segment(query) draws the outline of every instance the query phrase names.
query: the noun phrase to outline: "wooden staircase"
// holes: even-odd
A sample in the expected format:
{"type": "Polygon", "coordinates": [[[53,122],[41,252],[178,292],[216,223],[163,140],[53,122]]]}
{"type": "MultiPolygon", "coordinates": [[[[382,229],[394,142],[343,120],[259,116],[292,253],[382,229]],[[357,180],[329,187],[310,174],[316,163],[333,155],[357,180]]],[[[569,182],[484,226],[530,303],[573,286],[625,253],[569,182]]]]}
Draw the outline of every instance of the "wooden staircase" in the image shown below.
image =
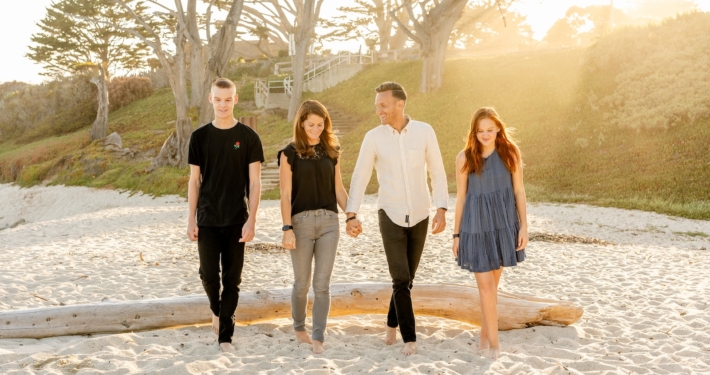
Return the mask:
{"type": "MultiPolygon", "coordinates": [[[[359,118],[356,116],[336,108],[328,108],[333,130],[338,138],[342,138],[346,134],[356,128],[360,122],[359,118]]],[[[279,171],[276,159],[274,159],[262,165],[261,180],[262,192],[277,188],[279,187],[279,171]]]]}

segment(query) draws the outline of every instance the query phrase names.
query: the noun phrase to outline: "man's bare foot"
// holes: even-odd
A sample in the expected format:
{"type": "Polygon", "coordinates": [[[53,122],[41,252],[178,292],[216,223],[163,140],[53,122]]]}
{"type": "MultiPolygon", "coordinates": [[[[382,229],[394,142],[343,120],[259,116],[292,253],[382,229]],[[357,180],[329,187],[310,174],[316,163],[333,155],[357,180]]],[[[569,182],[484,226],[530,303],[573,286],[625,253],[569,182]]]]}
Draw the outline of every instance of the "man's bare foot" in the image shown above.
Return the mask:
{"type": "Polygon", "coordinates": [[[386,326],[386,331],[385,344],[388,345],[392,345],[397,342],[396,341],[396,328],[391,328],[393,327],[386,326]]]}
{"type": "Polygon", "coordinates": [[[323,342],[317,340],[313,340],[312,343],[312,349],[314,354],[320,354],[324,352],[323,342]]]}
{"type": "Polygon", "coordinates": [[[233,345],[230,343],[224,342],[226,343],[220,343],[219,345],[221,350],[225,353],[237,354],[237,352],[233,345]]]}
{"type": "Polygon", "coordinates": [[[497,360],[500,356],[500,348],[498,347],[491,347],[489,350],[489,357],[494,360],[497,360]]]}
{"type": "Polygon", "coordinates": [[[214,334],[218,336],[219,334],[219,317],[214,315],[213,314],[212,321],[212,330],[214,334]]]}
{"type": "Polygon", "coordinates": [[[403,354],[406,356],[409,356],[413,354],[416,354],[417,351],[415,342],[407,342],[401,352],[403,354]]]}
{"type": "Polygon", "coordinates": [[[311,339],[306,331],[295,331],[296,338],[299,343],[304,343],[311,344],[312,346],[313,343],[311,339]]]}

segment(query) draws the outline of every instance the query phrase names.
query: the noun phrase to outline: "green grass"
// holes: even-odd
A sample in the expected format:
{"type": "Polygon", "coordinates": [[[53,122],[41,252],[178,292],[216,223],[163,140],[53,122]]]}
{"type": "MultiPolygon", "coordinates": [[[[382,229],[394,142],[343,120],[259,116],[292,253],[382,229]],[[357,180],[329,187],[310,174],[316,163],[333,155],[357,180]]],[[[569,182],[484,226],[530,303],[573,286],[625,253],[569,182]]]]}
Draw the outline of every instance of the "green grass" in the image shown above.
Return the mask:
{"type": "Polygon", "coordinates": [[[709,235],[703,232],[697,232],[689,231],[687,232],[672,232],[675,234],[688,236],[693,237],[701,237],[705,238],[710,237],[709,235]]]}
{"type": "MultiPolygon", "coordinates": [[[[577,203],[651,211],[689,218],[710,220],[710,164],[707,159],[710,140],[710,117],[694,117],[664,129],[612,125],[604,111],[596,104],[618,89],[617,76],[634,65],[599,70],[590,61],[605,55],[598,49],[531,52],[486,58],[449,60],[445,64],[444,85],[437,93],[418,93],[421,61],[370,65],[351,79],[321,93],[307,93],[303,99],[318,99],[329,107],[336,107],[359,116],[362,120],[358,127],[342,139],[342,167],[344,182],[348,186],[362,140],[366,132],[380,123],[374,112],[374,87],[385,81],[397,81],[407,89],[410,96],[406,112],[414,118],[431,124],[436,131],[449,181],[449,192],[455,192],[454,159],[463,146],[472,114],[481,106],[494,106],[510,128],[515,128],[525,165],[525,184],[529,201],[577,203]]],[[[0,181],[15,181],[25,187],[45,180],[49,183],[136,190],[152,194],[185,194],[188,169],[164,168],[148,173],[144,170],[174,127],[174,106],[171,92],[165,89],[110,114],[109,132],[118,131],[125,146],[138,153],[135,159],[116,157],[89,141],[87,126],[67,135],[38,140],[24,145],[0,142],[0,181]]],[[[283,140],[291,136],[291,125],[278,116],[260,116],[258,127],[267,160],[272,160],[283,140]]],[[[635,101],[634,112],[655,104],[635,101]]],[[[278,190],[265,193],[263,199],[277,199],[278,190]]],[[[373,176],[367,192],[376,192],[377,182],[373,176]]],[[[599,43],[613,53],[619,45],[599,43]]],[[[250,115],[237,108],[234,116],[250,115]]],[[[677,54],[679,60],[694,56],[677,54]]],[[[616,111],[625,109],[617,103],[616,111]]],[[[680,66],[693,66],[684,61],[680,66]]],[[[667,36],[666,45],[673,44],[667,36]]]]}
{"type": "MultiPolygon", "coordinates": [[[[359,127],[343,139],[343,178],[348,185],[364,133],[379,124],[374,112],[374,87],[387,80],[398,81],[408,90],[409,96],[406,112],[414,118],[431,124],[436,131],[449,181],[449,192],[455,192],[454,159],[463,146],[473,112],[482,105],[495,107],[509,127],[515,128],[525,163],[525,180],[529,200],[587,204],[644,210],[697,219],[710,219],[710,169],[706,161],[710,134],[710,119],[706,118],[673,127],[667,130],[645,130],[611,127],[585,105],[590,91],[602,88],[613,92],[614,80],[608,77],[591,74],[584,68],[586,50],[579,49],[544,53],[463,60],[446,61],[444,85],[437,93],[418,93],[419,62],[392,63],[370,66],[349,81],[322,93],[307,95],[326,104],[347,110],[364,118],[359,127]]],[[[377,185],[374,177],[368,187],[368,192],[375,192],[377,185]]]]}
{"type": "MultiPolygon", "coordinates": [[[[83,127],[69,134],[41,139],[22,145],[9,141],[0,144],[0,182],[14,182],[22,186],[30,186],[45,182],[54,185],[58,184],[139,191],[153,195],[176,194],[186,196],[189,168],[168,167],[146,172],[152,157],[157,154],[166,138],[174,129],[175,111],[172,93],[169,89],[162,89],[146,99],[137,101],[110,114],[108,132],[118,132],[122,139],[123,147],[135,152],[133,158],[121,156],[105,150],[98,142],[89,142],[89,127],[83,127]]],[[[265,153],[275,155],[278,144],[291,133],[291,128],[279,115],[261,116],[258,129],[265,142],[265,153]]],[[[236,106],[234,113],[235,117],[255,115],[236,106]]],[[[194,122],[197,118],[197,112],[193,109],[189,114],[194,122]]]]}

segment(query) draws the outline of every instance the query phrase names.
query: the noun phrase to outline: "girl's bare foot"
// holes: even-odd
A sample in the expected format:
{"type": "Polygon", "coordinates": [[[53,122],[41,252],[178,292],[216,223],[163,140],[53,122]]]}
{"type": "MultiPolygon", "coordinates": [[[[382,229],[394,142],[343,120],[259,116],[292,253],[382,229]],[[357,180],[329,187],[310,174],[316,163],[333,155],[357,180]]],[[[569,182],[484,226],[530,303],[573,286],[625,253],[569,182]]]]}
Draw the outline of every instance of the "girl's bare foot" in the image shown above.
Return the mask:
{"type": "Polygon", "coordinates": [[[317,340],[313,340],[312,343],[312,349],[314,354],[320,354],[324,352],[323,342],[317,340]]]}
{"type": "Polygon", "coordinates": [[[218,336],[219,334],[219,317],[214,315],[213,314],[212,321],[212,330],[214,334],[218,336]]]}
{"type": "Polygon", "coordinates": [[[236,355],[238,353],[237,352],[233,345],[230,343],[224,342],[226,343],[220,343],[219,345],[221,350],[225,353],[231,353],[236,355]]]}
{"type": "Polygon", "coordinates": [[[495,361],[496,360],[500,357],[500,348],[498,347],[491,347],[489,350],[489,357],[495,361]]]}
{"type": "Polygon", "coordinates": [[[311,339],[306,331],[295,331],[296,338],[299,343],[304,343],[311,344],[312,346],[313,343],[311,339]]]}
{"type": "Polygon", "coordinates": [[[397,342],[396,341],[396,328],[391,328],[393,327],[386,326],[386,331],[385,344],[388,345],[392,345],[397,342]]]}
{"type": "Polygon", "coordinates": [[[478,351],[490,350],[490,345],[488,339],[483,337],[482,336],[479,340],[478,351]]]}
{"type": "Polygon", "coordinates": [[[417,351],[416,346],[416,342],[407,342],[401,352],[403,354],[406,356],[409,356],[413,354],[416,354],[417,351]]]}

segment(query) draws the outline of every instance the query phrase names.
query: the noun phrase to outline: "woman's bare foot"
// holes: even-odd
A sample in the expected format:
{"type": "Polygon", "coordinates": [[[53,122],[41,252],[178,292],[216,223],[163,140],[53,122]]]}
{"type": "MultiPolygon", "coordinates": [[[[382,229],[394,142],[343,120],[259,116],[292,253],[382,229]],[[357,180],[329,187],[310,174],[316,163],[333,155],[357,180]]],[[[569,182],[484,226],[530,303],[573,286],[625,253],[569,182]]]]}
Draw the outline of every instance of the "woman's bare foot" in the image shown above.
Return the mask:
{"type": "Polygon", "coordinates": [[[313,340],[312,343],[312,349],[314,354],[320,354],[324,352],[323,342],[317,340],[313,340]]]}
{"type": "Polygon", "coordinates": [[[401,352],[403,354],[406,356],[409,356],[413,354],[416,354],[417,351],[415,342],[407,342],[401,352]]]}
{"type": "Polygon", "coordinates": [[[220,343],[219,345],[221,350],[225,353],[237,354],[237,352],[234,346],[230,343],[224,342],[226,343],[220,343]]]}
{"type": "Polygon", "coordinates": [[[496,360],[500,357],[500,352],[501,352],[499,347],[491,347],[489,350],[489,357],[495,361],[496,360]]]}
{"type": "Polygon", "coordinates": [[[213,314],[212,321],[212,330],[214,333],[214,334],[218,336],[219,334],[219,317],[214,315],[213,314]]]}
{"type": "Polygon", "coordinates": [[[392,345],[397,342],[396,341],[396,328],[391,328],[393,327],[386,326],[386,331],[385,344],[388,345],[392,345]]]}
{"type": "Polygon", "coordinates": [[[296,338],[299,343],[304,343],[311,344],[312,346],[313,343],[311,339],[306,331],[295,331],[296,338]]]}

